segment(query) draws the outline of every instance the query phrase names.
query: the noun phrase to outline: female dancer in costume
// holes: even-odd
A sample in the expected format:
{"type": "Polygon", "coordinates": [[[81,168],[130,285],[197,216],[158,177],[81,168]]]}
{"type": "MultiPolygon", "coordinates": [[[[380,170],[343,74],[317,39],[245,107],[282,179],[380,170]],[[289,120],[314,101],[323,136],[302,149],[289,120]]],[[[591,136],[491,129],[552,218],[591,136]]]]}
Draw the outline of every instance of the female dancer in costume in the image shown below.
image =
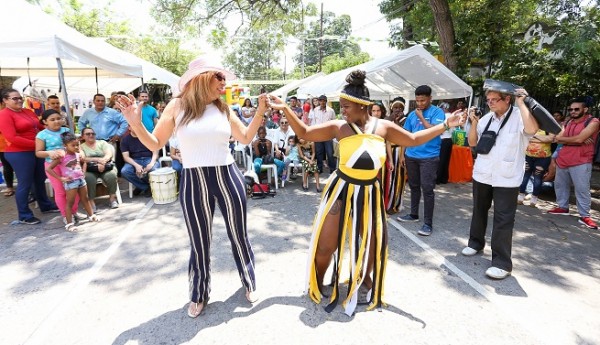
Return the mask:
{"type": "Polygon", "coordinates": [[[450,118],[444,123],[416,133],[410,133],[391,122],[373,118],[368,114],[369,92],[365,84],[366,75],[364,71],[357,70],[350,73],[346,78],[347,83],[340,95],[340,104],[346,116],[346,120],[334,120],[308,127],[295,116],[291,109],[278,97],[269,95],[271,107],[284,111],[295,133],[301,138],[312,141],[324,141],[337,138],[340,146],[340,167],[331,174],[322,193],[322,199],[315,218],[308,261],[307,274],[308,294],[316,303],[320,303],[324,290],[323,282],[325,273],[334,257],[332,292],[326,311],[331,312],[340,299],[339,281],[347,239],[351,267],[347,294],[342,303],[347,315],[352,315],[358,302],[371,304],[369,309],[382,306],[383,282],[387,260],[387,236],[385,212],[381,183],[377,176],[386,159],[385,140],[403,146],[419,145],[439,135],[449,126],[455,126],[465,120],[457,116],[450,118]]]}

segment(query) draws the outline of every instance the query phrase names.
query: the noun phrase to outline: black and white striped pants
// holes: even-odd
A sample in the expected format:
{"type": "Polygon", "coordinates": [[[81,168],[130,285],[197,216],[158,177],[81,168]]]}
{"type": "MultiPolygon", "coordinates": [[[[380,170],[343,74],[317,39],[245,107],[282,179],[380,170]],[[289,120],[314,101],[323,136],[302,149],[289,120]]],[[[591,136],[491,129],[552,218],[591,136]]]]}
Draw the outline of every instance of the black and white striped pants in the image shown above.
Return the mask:
{"type": "Polygon", "coordinates": [[[227,232],[231,243],[234,258],[243,286],[248,290],[252,291],[256,290],[254,254],[247,235],[246,220],[246,197],[243,176],[235,164],[231,164],[227,166],[188,168],[183,169],[180,187],[180,199],[189,235],[191,246],[191,252],[189,264],[190,301],[198,303],[208,300],[210,289],[210,249],[212,237],[212,221],[217,203],[224,218],[227,232]]]}

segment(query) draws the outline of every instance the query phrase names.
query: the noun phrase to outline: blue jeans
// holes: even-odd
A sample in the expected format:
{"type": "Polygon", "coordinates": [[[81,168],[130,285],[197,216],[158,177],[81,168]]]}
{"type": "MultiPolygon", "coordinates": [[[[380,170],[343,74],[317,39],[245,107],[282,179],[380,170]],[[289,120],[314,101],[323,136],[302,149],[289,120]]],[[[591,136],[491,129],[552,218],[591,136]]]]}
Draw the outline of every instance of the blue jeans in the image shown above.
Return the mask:
{"type": "Polygon", "coordinates": [[[180,161],[173,159],[172,164],[172,168],[179,174],[177,175],[181,174],[183,167],[182,168],[182,163],[180,161]]]}
{"type": "MultiPolygon", "coordinates": [[[[141,178],[137,176],[135,167],[127,162],[123,167],[121,171],[121,175],[128,181],[132,183],[137,189],[144,191],[150,187],[148,178],[148,174],[141,178]]],[[[144,157],[135,159],[133,159],[136,163],[144,167],[151,162],[151,157],[144,157]]],[[[149,173],[159,167],[159,163],[157,161],[151,170],[146,173],[149,173]]]]}
{"type": "MultiPolygon", "coordinates": [[[[263,163],[263,159],[259,157],[258,157],[254,159],[253,163],[255,171],[257,175],[260,175],[262,163],[263,163]]],[[[281,176],[283,172],[284,168],[284,162],[280,160],[275,158],[274,160],[274,164],[275,164],[277,168],[277,172],[278,176],[281,176]]]]}
{"type": "Polygon", "coordinates": [[[14,169],[18,182],[15,199],[17,204],[19,220],[24,220],[33,217],[33,213],[29,207],[28,200],[30,191],[32,187],[39,207],[42,212],[57,209],[56,204],[48,198],[45,187],[46,175],[44,165],[44,159],[35,157],[34,151],[27,151],[25,152],[5,152],[4,154],[6,159],[14,169]]]}
{"type": "Polygon", "coordinates": [[[316,151],[317,165],[320,173],[323,169],[323,158],[326,157],[328,165],[330,172],[336,170],[337,166],[337,160],[334,156],[333,144],[333,140],[322,142],[315,142],[315,149],[316,151]]]}
{"type": "Polygon", "coordinates": [[[525,193],[529,181],[531,176],[533,175],[533,187],[532,196],[539,196],[541,189],[543,181],[543,177],[546,170],[547,170],[551,160],[551,157],[539,158],[525,155],[526,165],[525,172],[522,183],[519,189],[520,193],[525,193]]]}

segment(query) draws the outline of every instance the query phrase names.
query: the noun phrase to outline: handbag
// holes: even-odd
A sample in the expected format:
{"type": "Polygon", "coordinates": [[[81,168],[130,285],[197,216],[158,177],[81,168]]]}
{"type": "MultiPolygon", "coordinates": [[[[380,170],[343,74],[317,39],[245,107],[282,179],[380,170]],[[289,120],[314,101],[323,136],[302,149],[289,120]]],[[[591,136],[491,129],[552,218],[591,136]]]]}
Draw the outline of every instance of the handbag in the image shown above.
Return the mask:
{"type": "Polygon", "coordinates": [[[513,111],[513,108],[511,104],[511,108],[507,116],[506,116],[497,132],[492,131],[488,130],[490,125],[492,121],[492,117],[491,116],[477,144],[476,149],[477,154],[488,154],[491,150],[495,144],[497,136],[499,132],[503,127],[506,123],[513,111]]]}
{"type": "MultiPolygon", "coordinates": [[[[98,162],[87,162],[87,171],[92,172],[100,173],[100,172],[98,168],[98,162]]],[[[109,171],[111,171],[114,167],[114,162],[110,161],[104,165],[104,171],[101,172],[103,173],[109,171]]]]}

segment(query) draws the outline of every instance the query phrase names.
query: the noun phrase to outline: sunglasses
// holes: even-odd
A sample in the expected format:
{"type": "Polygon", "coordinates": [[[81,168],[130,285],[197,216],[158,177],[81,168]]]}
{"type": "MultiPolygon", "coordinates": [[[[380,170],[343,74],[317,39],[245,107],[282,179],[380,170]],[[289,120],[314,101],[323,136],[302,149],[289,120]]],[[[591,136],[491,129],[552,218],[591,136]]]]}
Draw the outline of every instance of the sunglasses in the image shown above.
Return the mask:
{"type": "Polygon", "coordinates": [[[579,111],[582,109],[580,108],[569,108],[566,110],[570,112],[575,111],[579,111]]]}
{"type": "Polygon", "coordinates": [[[226,79],[225,75],[219,72],[215,73],[215,78],[220,82],[226,81],[226,79]]]}
{"type": "Polygon", "coordinates": [[[23,101],[23,97],[10,97],[6,99],[9,99],[15,102],[23,101]]]}
{"type": "Polygon", "coordinates": [[[287,122],[280,122],[281,125],[285,125],[289,123],[287,122]]]}
{"type": "Polygon", "coordinates": [[[97,133],[89,132],[84,134],[87,136],[95,136],[96,134],[97,133]]]}

